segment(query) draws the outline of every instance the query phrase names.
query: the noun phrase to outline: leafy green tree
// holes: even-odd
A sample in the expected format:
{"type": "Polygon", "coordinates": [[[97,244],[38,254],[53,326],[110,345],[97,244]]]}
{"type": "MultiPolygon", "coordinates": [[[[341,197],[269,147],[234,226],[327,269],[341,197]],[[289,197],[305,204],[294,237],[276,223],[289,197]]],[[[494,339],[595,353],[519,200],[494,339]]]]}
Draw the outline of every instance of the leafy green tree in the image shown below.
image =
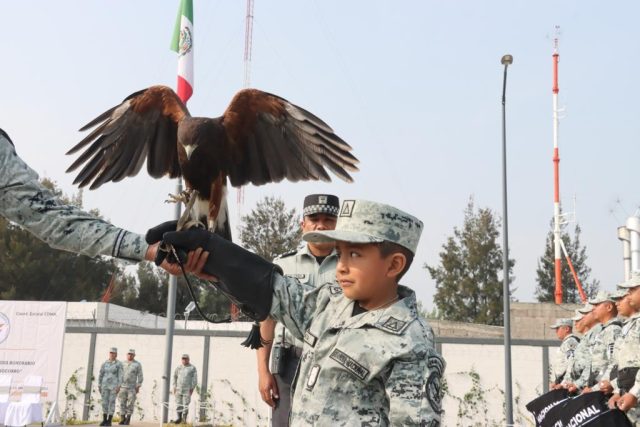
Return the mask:
{"type": "MultiPolygon", "coordinates": [[[[573,238],[566,232],[561,232],[561,237],[573,266],[587,296],[591,297],[595,295],[599,288],[599,281],[591,277],[591,269],[587,264],[586,246],[582,246],[580,241],[581,227],[576,223],[573,234],[573,238]]],[[[547,235],[545,243],[545,251],[538,261],[537,276],[536,296],[539,302],[555,302],[555,259],[553,225],[553,220],[551,220],[551,229],[547,235]]],[[[578,289],[568,264],[563,254],[561,271],[562,289],[562,302],[567,303],[580,303],[581,301],[578,289]]]]}
{"type": "MultiPolygon", "coordinates": [[[[462,228],[454,227],[454,234],[447,239],[440,254],[440,262],[438,266],[424,265],[436,283],[436,293],[434,298],[439,318],[449,320],[499,325],[503,325],[503,252],[498,242],[500,221],[489,208],[475,208],[473,199],[471,196],[466,208],[462,228]]],[[[514,280],[510,274],[516,261],[509,259],[509,281],[514,280]]]]}
{"type": "Polygon", "coordinates": [[[243,224],[240,228],[240,241],[243,247],[270,261],[279,255],[296,248],[301,238],[300,218],[295,209],[287,210],[282,199],[273,197],[267,197],[258,202],[255,209],[241,218],[243,224]]]}
{"type": "MultiPolygon", "coordinates": [[[[22,300],[50,300],[77,301],[85,299],[91,301],[98,300],[105,289],[112,275],[119,267],[115,260],[99,257],[94,258],[54,249],[17,225],[0,218],[0,298],[22,300]]],[[[49,188],[65,203],[79,203],[80,197],[72,199],[65,197],[52,181],[45,179],[41,182],[49,188]]]]}

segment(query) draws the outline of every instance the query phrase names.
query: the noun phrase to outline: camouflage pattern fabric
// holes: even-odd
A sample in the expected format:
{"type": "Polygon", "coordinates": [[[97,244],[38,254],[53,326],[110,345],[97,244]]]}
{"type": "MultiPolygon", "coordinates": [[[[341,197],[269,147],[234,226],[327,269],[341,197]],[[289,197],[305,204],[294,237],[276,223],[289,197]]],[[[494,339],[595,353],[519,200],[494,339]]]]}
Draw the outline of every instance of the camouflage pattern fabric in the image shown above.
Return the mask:
{"type": "MultiPolygon", "coordinates": [[[[326,283],[334,283],[336,275],[337,256],[335,251],[325,258],[320,266],[315,258],[310,252],[307,244],[305,243],[296,251],[285,254],[274,259],[273,263],[282,268],[284,275],[298,280],[298,282],[315,286],[326,283]]],[[[283,325],[279,323],[276,327],[273,345],[279,345],[283,340],[283,333],[284,337],[285,349],[293,346],[302,348],[303,342],[299,340],[286,330],[283,325]]]]}
{"type": "Polygon", "coordinates": [[[83,211],[78,207],[62,204],[54,194],[39,182],[37,173],[30,168],[16,153],[15,149],[4,136],[0,134],[0,207],[0,214],[23,227],[54,248],[79,253],[90,256],[105,255],[138,261],[143,259],[148,247],[143,236],[120,229],[83,211]]]}
{"type": "Polygon", "coordinates": [[[379,243],[385,241],[396,243],[409,249],[415,254],[423,227],[422,221],[394,207],[380,203],[363,200],[344,200],[341,207],[335,230],[331,230],[308,232],[303,235],[303,239],[308,242],[348,241],[354,243],[379,243]]]}
{"type": "Polygon", "coordinates": [[[579,354],[575,352],[574,371],[579,370],[580,374],[577,378],[573,376],[573,382],[579,389],[587,386],[591,372],[591,362],[593,349],[597,336],[602,330],[602,325],[598,323],[591,328],[582,338],[581,343],[584,342],[585,346],[584,350],[579,354]]]}
{"type": "Polygon", "coordinates": [[[552,365],[552,376],[551,381],[560,383],[566,372],[569,362],[574,356],[575,350],[580,341],[577,336],[569,333],[563,340],[560,346],[557,350],[552,365]]]}
{"type": "Polygon", "coordinates": [[[136,388],[142,384],[143,380],[143,375],[141,363],[133,359],[133,361],[127,361],[123,362],[123,367],[124,371],[123,378],[119,395],[120,406],[120,410],[123,415],[132,415],[137,395],[136,388]]]}
{"type": "Polygon", "coordinates": [[[316,288],[301,284],[291,278],[276,275],[274,279],[274,293],[271,316],[284,323],[288,330],[305,342],[295,385],[290,424],[296,426],[348,426],[357,425],[440,426],[441,410],[441,381],[445,366],[444,360],[435,350],[432,328],[417,314],[415,293],[407,287],[399,286],[398,291],[400,299],[389,307],[352,316],[355,302],[344,297],[341,287],[334,284],[326,284],[316,288]]]}
{"type": "Polygon", "coordinates": [[[103,413],[109,415],[113,415],[115,411],[116,390],[122,382],[123,376],[123,367],[121,362],[117,360],[112,361],[108,360],[101,365],[98,382],[101,395],[103,413]]]}
{"type": "Polygon", "coordinates": [[[616,339],[620,336],[621,328],[619,319],[615,318],[607,322],[596,336],[591,353],[592,354],[591,361],[592,380],[590,385],[597,384],[600,380],[604,378],[604,374],[612,358],[616,339]]]}
{"type": "Polygon", "coordinates": [[[174,371],[173,382],[175,393],[176,408],[178,413],[186,413],[191,400],[191,391],[194,390],[197,384],[197,372],[195,366],[190,364],[184,365],[180,364],[174,371]]]}

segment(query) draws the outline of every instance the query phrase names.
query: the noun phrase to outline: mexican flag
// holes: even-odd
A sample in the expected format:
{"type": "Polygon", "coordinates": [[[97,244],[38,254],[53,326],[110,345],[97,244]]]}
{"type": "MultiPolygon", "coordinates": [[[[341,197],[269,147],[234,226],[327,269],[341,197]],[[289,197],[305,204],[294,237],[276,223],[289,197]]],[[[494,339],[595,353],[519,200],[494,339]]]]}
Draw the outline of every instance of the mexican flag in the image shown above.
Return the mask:
{"type": "Polygon", "coordinates": [[[193,92],[194,81],[193,66],[193,0],[181,0],[171,45],[171,49],[178,53],[179,58],[178,63],[178,71],[177,94],[185,104],[193,92]]]}

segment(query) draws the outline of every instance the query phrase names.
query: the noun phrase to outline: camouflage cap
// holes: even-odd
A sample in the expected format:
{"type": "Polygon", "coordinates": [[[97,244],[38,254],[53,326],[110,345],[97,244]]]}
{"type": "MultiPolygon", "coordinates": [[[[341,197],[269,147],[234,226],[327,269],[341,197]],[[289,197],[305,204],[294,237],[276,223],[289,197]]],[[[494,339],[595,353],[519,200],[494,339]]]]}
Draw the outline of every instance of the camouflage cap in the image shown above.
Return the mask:
{"type": "Polygon", "coordinates": [[[560,318],[556,320],[554,324],[550,326],[551,329],[555,329],[559,328],[563,326],[573,327],[573,323],[572,319],[566,318],[560,318]]]}
{"type": "Polygon", "coordinates": [[[135,354],[135,349],[129,349],[128,354],[130,354],[135,355],[136,353],[135,354]]]}
{"type": "Polygon", "coordinates": [[[388,241],[403,246],[415,254],[423,227],[423,223],[416,218],[396,208],[385,204],[363,200],[345,200],[342,205],[338,217],[335,230],[319,231],[308,232],[303,235],[303,239],[308,242],[317,243],[340,241],[355,243],[377,243],[388,241]]]}
{"type": "Polygon", "coordinates": [[[111,347],[109,351],[112,353],[116,353],[117,355],[117,348],[115,347],[111,347]]]}
{"type": "Polygon", "coordinates": [[[620,300],[626,296],[628,292],[628,290],[623,288],[624,289],[619,289],[614,292],[613,292],[611,296],[613,300],[617,301],[620,300]]]}
{"type": "Polygon", "coordinates": [[[590,313],[593,309],[593,305],[591,305],[588,301],[583,308],[579,309],[578,308],[578,312],[582,314],[586,314],[590,313]]]}
{"type": "Polygon", "coordinates": [[[614,300],[609,292],[600,290],[595,297],[591,298],[588,302],[593,305],[595,305],[603,303],[607,301],[612,302],[614,302],[614,300]]]}
{"type": "Polygon", "coordinates": [[[185,353],[186,354],[182,354],[181,358],[184,359],[190,359],[189,355],[185,353]]]}
{"type": "Polygon", "coordinates": [[[619,288],[628,289],[634,288],[640,286],[640,273],[638,272],[633,272],[630,279],[618,285],[619,288]]]}
{"type": "Polygon", "coordinates": [[[576,315],[570,319],[573,320],[571,321],[577,322],[581,320],[585,316],[578,310],[575,311],[576,315]]]}

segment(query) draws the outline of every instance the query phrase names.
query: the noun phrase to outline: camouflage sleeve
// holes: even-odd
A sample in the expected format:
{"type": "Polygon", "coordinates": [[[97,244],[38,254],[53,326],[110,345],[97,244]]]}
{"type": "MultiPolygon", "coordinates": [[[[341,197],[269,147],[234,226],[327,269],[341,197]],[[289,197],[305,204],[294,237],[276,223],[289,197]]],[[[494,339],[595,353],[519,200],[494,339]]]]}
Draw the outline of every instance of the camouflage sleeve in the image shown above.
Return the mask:
{"type": "Polygon", "coordinates": [[[173,388],[177,388],[178,371],[179,367],[176,367],[175,371],[174,369],[173,380],[173,388]]]}
{"type": "Polygon", "coordinates": [[[575,384],[577,388],[581,388],[585,387],[588,383],[589,378],[591,374],[591,361],[590,356],[588,359],[584,361],[584,368],[579,378],[576,379],[574,383],[575,384]]]}
{"type": "Polygon", "coordinates": [[[326,294],[325,286],[320,286],[315,288],[313,283],[302,284],[296,279],[291,277],[275,274],[273,284],[274,290],[270,315],[276,320],[284,324],[288,331],[300,340],[304,339],[304,334],[310,322],[317,305],[318,294],[326,294]]]}
{"type": "Polygon", "coordinates": [[[441,402],[442,398],[441,383],[445,365],[444,361],[435,351],[430,350],[426,357],[421,357],[411,361],[394,361],[390,375],[385,385],[390,407],[389,416],[390,425],[440,427],[442,409],[441,402]]]}
{"type": "Polygon", "coordinates": [[[118,378],[118,385],[122,384],[124,380],[124,367],[122,363],[119,363],[118,366],[118,374],[117,372],[118,378]]]}
{"type": "Polygon", "coordinates": [[[197,371],[195,367],[194,366],[193,371],[192,380],[190,389],[195,389],[197,385],[197,371]]]}
{"type": "Polygon", "coordinates": [[[101,387],[102,381],[104,374],[104,362],[101,366],[99,373],[98,383],[98,387],[101,387]]]}
{"type": "Polygon", "coordinates": [[[137,261],[144,259],[148,246],[142,236],[116,227],[85,212],[78,207],[62,204],[53,193],[39,182],[37,174],[17,155],[13,146],[0,134],[0,215],[23,227],[52,247],[91,256],[106,255],[137,261]]]}
{"type": "Polygon", "coordinates": [[[141,365],[139,362],[138,367],[137,383],[137,386],[141,386],[141,385],[143,382],[143,370],[141,365]]]}

